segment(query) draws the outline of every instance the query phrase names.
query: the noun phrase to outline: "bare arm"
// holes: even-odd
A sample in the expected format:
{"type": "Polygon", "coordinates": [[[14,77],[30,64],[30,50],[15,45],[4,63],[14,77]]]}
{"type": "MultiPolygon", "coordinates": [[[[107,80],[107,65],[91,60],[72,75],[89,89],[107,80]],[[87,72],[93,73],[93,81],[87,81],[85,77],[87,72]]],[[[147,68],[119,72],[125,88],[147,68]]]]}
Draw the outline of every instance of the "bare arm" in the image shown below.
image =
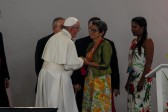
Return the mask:
{"type": "Polygon", "coordinates": [[[142,77],[146,78],[145,77],[145,76],[149,71],[151,68],[151,66],[153,61],[154,47],[153,41],[150,39],[146,39],[146,41],[144,43],[144,47],[146,55],[146,61],[143,73],[142,77]]]}
{"type": "Polygon", "coordinates": [[[144,49],[145,49],[146,57],[146,61],[143,73],[141,78],[138,84],[139,90],[137,91],[141,91],[143,87],[145,80],[145,76],[148,72],[149,74],[149,70],[150,71],[153,60],[154,49],[154,45],[152,40],[150,39],[146,39],[143,45],[144,49]]]}

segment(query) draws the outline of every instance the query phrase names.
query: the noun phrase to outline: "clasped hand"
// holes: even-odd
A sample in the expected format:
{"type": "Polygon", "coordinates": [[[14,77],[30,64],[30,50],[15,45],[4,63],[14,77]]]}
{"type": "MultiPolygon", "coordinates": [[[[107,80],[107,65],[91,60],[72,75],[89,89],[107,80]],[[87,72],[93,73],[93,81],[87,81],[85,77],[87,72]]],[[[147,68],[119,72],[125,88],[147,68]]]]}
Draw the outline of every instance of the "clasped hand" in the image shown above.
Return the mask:
{"type": "Polygon", "coordinates": [[[84,60],[83,64],[86,65],[90,64],[89,63],[89,62],[86,58],[82,57],[80,57],[84,60]]]}
{"type": "Polygon", "coordinates": [[[145,82],[145,78],[143,77],[141,77],[140,81],[138,83],[137,88],[137,92],[140,92],[143,88],[143,86],[145,82]]]}

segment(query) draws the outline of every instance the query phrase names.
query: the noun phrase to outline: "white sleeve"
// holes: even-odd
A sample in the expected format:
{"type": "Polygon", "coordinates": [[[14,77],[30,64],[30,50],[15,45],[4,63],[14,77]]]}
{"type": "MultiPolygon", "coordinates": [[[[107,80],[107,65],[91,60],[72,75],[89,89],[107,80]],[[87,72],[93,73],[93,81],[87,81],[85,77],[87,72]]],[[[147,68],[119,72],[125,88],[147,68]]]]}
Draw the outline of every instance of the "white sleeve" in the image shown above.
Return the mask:
{"type": "Polygon", "coordinates": [[[81,68],[83,64],[83,59],[77,56],[77,53],[75,45],[73,41],[71,41],[68,43],[67,56],[66,64],[64,64],[65,69],[68,70],[75,70],[81,68]]]}

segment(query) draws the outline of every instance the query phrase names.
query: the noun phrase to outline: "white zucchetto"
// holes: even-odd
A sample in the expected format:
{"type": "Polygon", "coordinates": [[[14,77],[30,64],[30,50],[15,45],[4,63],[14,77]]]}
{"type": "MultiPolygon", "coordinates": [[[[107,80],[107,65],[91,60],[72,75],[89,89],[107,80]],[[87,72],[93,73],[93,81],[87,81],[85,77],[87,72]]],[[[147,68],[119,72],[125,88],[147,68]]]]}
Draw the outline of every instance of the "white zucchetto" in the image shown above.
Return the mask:
{"type": "Polygon", "coordinates": [[[64,25],[65,26],[72,26],[78,22],[78,19],[74,17],[69,17],[65,20],[64,25]]]}

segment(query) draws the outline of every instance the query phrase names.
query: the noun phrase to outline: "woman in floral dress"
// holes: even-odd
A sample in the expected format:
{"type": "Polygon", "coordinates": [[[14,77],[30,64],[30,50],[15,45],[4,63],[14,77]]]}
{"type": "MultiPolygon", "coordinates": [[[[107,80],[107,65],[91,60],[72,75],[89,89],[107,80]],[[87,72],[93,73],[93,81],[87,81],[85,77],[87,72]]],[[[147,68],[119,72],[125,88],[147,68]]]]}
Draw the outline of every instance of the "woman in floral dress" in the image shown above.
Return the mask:
{"type": "Polygon", "coordinates": [[[131,29],[134,36],[136,36],[137,37],[133,39],[130,49],[129,54],[129,61],[127,73],[128,71],[129,75],[125,88],[128,93],[127,106],[127,111],[130,112],[150,112],[151,110],[151,104],[150,93],[152,81],[152,78],[149,78],[145,79],[145,75],[149,73],[152,64],[154,51],[154,45],[152,40],[149,36],[148,38],[147,29],[147,23],[144,17],[136,17],[132,19],[132,21],[131,25],[132,29],[131,29]]]}
{"type": "Polygon", "coordinates": [[[110,43],[104,39],[103,38],[107,30],[107,26],[105,22],[99,20],[97,21],[92,22],[92,26],[89,29],[90,36],[93,40],[93,42],[89,44],[87,51],[86,59],[88,60],[88,63],[85,63],[89,66],[87,68],[88,72],[85,80],[84,91],[83,101],[82,108],[82,112],[111,112],[111,79],[110,72],[111,74],[110,62],[112,53],[112,49],[110,43]]]}

